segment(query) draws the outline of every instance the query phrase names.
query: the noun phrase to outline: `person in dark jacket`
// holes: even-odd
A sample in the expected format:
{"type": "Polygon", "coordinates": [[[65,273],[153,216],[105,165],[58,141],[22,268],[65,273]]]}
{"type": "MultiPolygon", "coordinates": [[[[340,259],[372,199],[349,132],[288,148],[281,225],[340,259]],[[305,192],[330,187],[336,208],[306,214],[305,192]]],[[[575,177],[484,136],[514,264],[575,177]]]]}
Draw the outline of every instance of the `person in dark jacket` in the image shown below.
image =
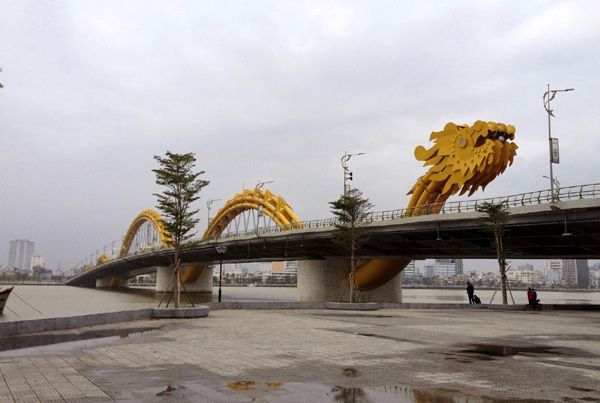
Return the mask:
{"type": "Polygon", "coordinates": [[[473,298],[474,294],[474,287],[468,280],[467,282],[467,286],[466,290],[468,295],[469,300],[469,304],[474,304],[475,302],[473,298]]]}

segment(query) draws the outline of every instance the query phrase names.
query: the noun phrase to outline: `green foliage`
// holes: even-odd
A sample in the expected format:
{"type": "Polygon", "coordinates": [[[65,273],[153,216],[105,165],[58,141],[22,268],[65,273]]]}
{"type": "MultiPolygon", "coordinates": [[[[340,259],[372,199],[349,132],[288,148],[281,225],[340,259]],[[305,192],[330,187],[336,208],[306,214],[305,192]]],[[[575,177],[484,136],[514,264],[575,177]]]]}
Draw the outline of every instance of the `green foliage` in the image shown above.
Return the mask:
{"type": "MultiPolygon", "coordinates": [[[[198,199],[201,189],[209,184],[209,182],[198,178],[204,173],[204,171],[194,172],[196,159],[194,153],[178,154],[167,151],[165,157],[154,156],[160,167],[152,170],[156,176],[156,183],[166,189],[162,193],[154,194],[157,198],[157,207],[161,212],[164,226],[171,236],[169,243],[175,249],[172,260],[175,296],[175,307],[179,308],[181,282],[179,266],[182,243],[193,236],[192,231],[199,221],[195,216],[198,210],[191,207],[192,203],[198,199]]],[[[167,305],[169,304],[170,296],[167,305]]]]}
{"type": "Polygon", "coordinates": [[[494,234],[501,237],[505,234],[506,230],[505,226],[510,220],[510,214],[507,210],[506,202],[500,203],[485,202],[480,205],[476,206],[476,211],[482,213],[486,214],[485,224],[487,229],[494,234]]]}
{"type": "Polygon", "coordinates": [[[357,189],[350,189],[345,195],[341,195],[339,199],[329,203],[332,211],[336,219],[335,227],[337,231],[334,239],[338,245],[348,252],[354,248],[355,252],[359,248],[362,240],[362,234],[363,230],[360,226],[361,223],[365,222],[373,206],[368,199],[364,198],[362,192],[357,189]]]}
{"type": "Polygon", "coordinates": [[[355,272],[358,260],[358,252],[364,239],[364,228],[360,226],[368,217],[373,206],[368,199],[364,198],[362,192],[357,189],[351,189],[335,201],[330,202],[331,210],[337,220],[335,225],[336,231],[334,240],[344,251],[348,255],[350,262],[350,268],[348,277],[349,291],[349,301],[354,303],[358,294],[355,279],[355,272]]]}
{"type": "Polygon", "coordinates": [[[204,174],[204,171],[194,172],[196,159],[194,153],[178,154],[167,151],[165,157],[153,156],[161,168],[151,170],[156,174],[156,183],[166,189],[162,193],[154,194],[157,198],[157,208],[161,211],[165,227],[172,237],[171,244],[177,248],[186,240],[194,235],[190,233],[199,221],[195,216],[198,210],[191,207],[192,203],[198,199],[201,189],[209,184],[209,181],[199,179],[200,175],[204,174]]]}

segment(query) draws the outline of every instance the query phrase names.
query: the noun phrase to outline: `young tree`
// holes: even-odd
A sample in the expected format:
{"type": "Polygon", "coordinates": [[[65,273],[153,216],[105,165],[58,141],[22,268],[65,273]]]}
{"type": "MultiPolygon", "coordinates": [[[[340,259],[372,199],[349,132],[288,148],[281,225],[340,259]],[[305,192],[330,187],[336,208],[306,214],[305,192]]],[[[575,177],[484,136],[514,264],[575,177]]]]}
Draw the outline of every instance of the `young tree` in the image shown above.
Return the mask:
{"type": "Polygon", "coordinates": [[[510,213],[508,212],[506,203],[501,203],[495,204],[490,202],[486,202],[476,207],[476,211],[486,214],[485,223],[486,227],[494,236],[494,245],[496,249],[497,258],[499,265],[499,269],[501,277],[501,288],[503,305],[508,303],[507,294],[507,280],[506,273],[507,269],[506,260],[506,249],[503,242],[504,236],[507,231],[505,228],[510,220],[510,213]]]}
{"type": "Polygon", "coordinates": [[[358,252],[364,240],[363,228],[359,225],[364,222],[369,214],[372,206],[368,199],[364,198],[362,192],[357,189],[351,189],[338,199],[329,203],[332,211],[337,220],[335,225],[336,233],[334,240],[348,255],[350,263],[348,279],[349,287],[349,301],[354,303],[357,295],[357,289],[355,281],[355,272],[359,257],[358,252]]]}
{"type": "Polygon", "coordinates": [[[181,283],[179,269],[182,246],[183,242],[192,237],[192,230],[199,221],[195,216],[198,210],[192,208],[191,204],[198,199],[201,189],[209,184],[209,181],[199,179],[200,175],[204,174],[204,171],[194,172],[196,159],[194,153],[178,154],[167,151],[164,157],[154,156],[155,160],[159,163],[159,168],[151,170],[156,174],[156,183],[165,188],[162,193],[154,194],[157,198],[157,208],[161,211],[165,228],[172,235],[169,244],[174,250],[172,262],[173,273],[175,280],[175,308],[179,307],[181,283]]]}

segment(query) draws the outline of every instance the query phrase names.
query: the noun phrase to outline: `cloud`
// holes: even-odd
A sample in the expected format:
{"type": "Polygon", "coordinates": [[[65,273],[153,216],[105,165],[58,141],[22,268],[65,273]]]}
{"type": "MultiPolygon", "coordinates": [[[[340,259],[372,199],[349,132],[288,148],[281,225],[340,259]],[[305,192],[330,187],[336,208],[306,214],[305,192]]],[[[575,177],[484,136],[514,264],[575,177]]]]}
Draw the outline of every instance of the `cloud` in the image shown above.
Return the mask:
{"type": "Polygon", "coordinates": [[[541,100],[546,84],[577,87],[576,92],[557,97],[554,129],[561,142],[562,161],[554,172],[565,185],[597,181],[596,130],[599,54],[595,51],[600,17],[592,2],[453,2],[444,6],[432,1],[401,5],[395,2],[168,2],[46,2],[4,1],[0,27],[1,82],[6,86],[0,92],[0,135],[3,153],[0,163],[3,187],[0,256],[5,256],[8,239],[30,237],[52,265],[69,266],[122,236],[136,213],[155,204],[152,156],[167,151],[195,152],[210,184],[198,205],[204,222],[206,199],[225,199],[260,180],[275,180],[270,189],[283,195],[304,220],[329,216],[328,202],[336,198],[342,187],[341,155],[346,151],[367,153],[350,161],[356,184],[380,211],[404,207],[408,199],[405,194],[425,169],[413,158],[413,150],[447,122],[471,123],[480,118],[516,124],[519,152],[514,166],[477,197],[524,192],[547,186],[547,126],[541,100]]]}

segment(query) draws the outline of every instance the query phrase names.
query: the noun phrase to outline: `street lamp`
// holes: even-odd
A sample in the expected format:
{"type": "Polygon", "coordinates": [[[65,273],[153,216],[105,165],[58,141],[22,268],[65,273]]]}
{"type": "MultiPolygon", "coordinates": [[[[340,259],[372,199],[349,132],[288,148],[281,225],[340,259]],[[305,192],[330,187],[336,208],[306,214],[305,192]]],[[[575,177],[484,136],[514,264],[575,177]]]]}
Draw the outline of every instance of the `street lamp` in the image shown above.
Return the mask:
{"type": "Polygon", "coordinates": [[[559,200],[560,188],[560,183],[557,178],[553,177],[554,178],[550,178],[549,176],[544,175],[541,177],[551,180],[554,185],[555,189],[556,187],[555,193],[556,194],[552,196],[552,200],[559,200]]]}
{"type": "Polygon", "coordinates": [[[227,246],[222,244],[216,246],[216,250],[219,255],[220,259],[219,283],[218,294],[218,301],[220,304],[222,294],[221,290],[222,282],[222,272],[223,256],[224,254],[227,250],[227,246]]]}
{"type": "Polygon", "coordinates": [[[346,183],[348,180],[352,180],[353,179],[353,175],[351,171],[349,171],[349,169],[347,165],[352,156],[357,156],[366,154],[364,152],[356,153],[349,153],[346,151],[342,157],[341,160],[341,164],[343,168],[344,180],[344,190],[343,194],[346,195],[350,188],[350,185],[346,183]]]}
{"type": "Polygon", "coordinates": [[[549,160],[550,166],[550,178],[552,203],[555,199],[554,190],[553,163],[559,163],[559,158],[558,139],[556,138],[553,139],[551,135],[551,117],[554,117],[553,111],[550,106],[550,103],[555,97],[558,92],[566,92],[573,91],[574,88],[563,89],[557,90],[553,89],[551,90],[548,83],[547,89],[543,97],[544,107],[548,115],[548,130],[549,150],[550,156],[549,160]]]}

